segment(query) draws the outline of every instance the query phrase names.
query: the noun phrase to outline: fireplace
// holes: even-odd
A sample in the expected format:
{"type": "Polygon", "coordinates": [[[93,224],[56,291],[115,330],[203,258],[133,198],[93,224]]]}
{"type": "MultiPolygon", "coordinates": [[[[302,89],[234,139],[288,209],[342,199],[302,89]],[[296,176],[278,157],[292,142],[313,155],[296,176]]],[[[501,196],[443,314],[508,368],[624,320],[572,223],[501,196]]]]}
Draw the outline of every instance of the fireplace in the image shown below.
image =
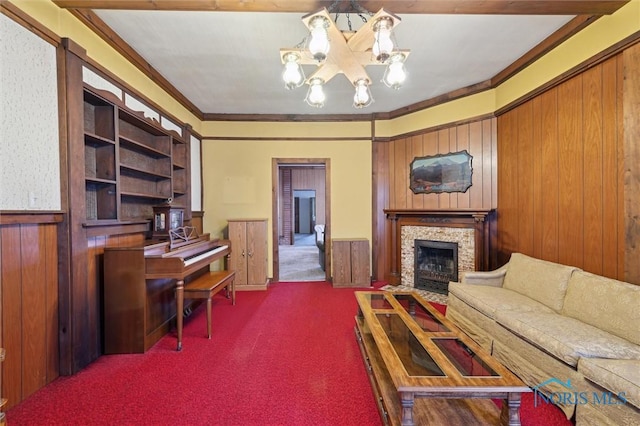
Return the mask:
{"type": "MultiPolygon", "coordinates": [[[[497,261],[494,253],[490,253],[489,249],[494,243],[493,223],[495,223],[495,210],[457,209],[441,210],[385,210],[390,228],[387,234],[390,248],[389,254],[390,270],[385,274],[385,278],[392,285],[401,285],[409,287],[417,287],[416,262],[416,255],[415,240],[423,240],[453,243],[457,244],[457,273],[456,279],[447,280],[447,287],[449,281],[457,281],[457,277],[467,271],[484,271],[496,268],[497,261]]],[[[442,286],[441,292],[446,293],[445,287],[442,286]]]]}
{"type": "Polygon", "coordinates": [[[415,251],[414,256],[415,261],[414,274],[414,285],[416,288],[443,294],[448,294],[448,282],[458,280],[458,244],[455,242],[448,242],[416,239],[414,242],[415,251]]]}

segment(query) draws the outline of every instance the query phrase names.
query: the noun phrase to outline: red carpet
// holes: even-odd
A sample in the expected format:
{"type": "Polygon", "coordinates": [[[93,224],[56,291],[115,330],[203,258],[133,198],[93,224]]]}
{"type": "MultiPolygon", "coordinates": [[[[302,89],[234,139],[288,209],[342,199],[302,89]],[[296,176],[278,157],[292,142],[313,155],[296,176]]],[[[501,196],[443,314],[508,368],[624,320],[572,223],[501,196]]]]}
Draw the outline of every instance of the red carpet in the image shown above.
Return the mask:
{"type": "MultiPolygon", "coordinates": [[[[214,297],[212,340],[206,339],[206,319],[203,307],[198,308],[185,324],[182,352],[175,352],[175,336],[167,335],[146,354],[104,356],[75,376],[60,378],[7,413],[9,425],[93,425],[104,424],[145,425],[168,424],[195,425],[381,425],[380,419],[353,330],[357,306],[352,289],[335,289],[325,282],[273,283],[267,292],[238,292],[236,307],[221,295],[214,297]]],[[[560,411],[552,407],[533,408],[532,398],[525,396],[522,411],[522,425],[570,425],[560,411]]]]}

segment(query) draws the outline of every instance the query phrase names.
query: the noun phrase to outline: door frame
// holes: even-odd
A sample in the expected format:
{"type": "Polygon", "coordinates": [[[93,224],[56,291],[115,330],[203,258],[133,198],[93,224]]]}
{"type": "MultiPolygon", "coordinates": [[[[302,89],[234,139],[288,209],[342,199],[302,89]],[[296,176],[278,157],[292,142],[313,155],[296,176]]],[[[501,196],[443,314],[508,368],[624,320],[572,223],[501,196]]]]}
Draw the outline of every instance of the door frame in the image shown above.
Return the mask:
{"type": "Polygon", "coordinates": [[[278,230],[279,222],[278,218],[279,210],[279,205],[280,171],[281,167],[291,167],[291,166],[304,168],[304,166],[324,166],[325,176],[325,280],[330,281],[331,261],[331,232],[330,175],[330,158],[272,158],[272,260],[273,282],[279,281],[279,235],[278,230]]]}

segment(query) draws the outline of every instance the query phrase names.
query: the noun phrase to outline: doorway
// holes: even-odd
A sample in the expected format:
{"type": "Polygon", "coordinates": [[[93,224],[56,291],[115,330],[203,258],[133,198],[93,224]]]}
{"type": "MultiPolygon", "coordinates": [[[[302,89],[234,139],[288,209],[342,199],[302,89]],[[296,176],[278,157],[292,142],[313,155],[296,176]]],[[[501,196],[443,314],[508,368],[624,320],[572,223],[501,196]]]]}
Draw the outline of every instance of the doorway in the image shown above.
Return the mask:
{"type": "Polygon", "coordinates": [[[300,240],[304,240],[306,236],[313,234],[316,220],[316,198],[316,190],[303,190],[293,189],[294,203],[294,245],[299,243],[300,240]]]}
{"type": "Polygon", "coordinates": [[[273,227],[272,231],[273,251],[273,281],[328,281],[330,274],[330,159],[272,159],[272,197],[273,227]]]}

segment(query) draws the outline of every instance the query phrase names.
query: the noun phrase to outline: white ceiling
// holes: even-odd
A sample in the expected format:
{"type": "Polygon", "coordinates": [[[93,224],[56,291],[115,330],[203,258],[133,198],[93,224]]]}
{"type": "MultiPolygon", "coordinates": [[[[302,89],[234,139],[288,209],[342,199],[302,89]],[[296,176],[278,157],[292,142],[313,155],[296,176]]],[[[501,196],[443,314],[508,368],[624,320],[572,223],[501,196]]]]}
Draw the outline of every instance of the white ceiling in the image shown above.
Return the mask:
{"type": "MultiPolygon", "coordinates": [[[[304,101],[307,85],[291,91],[285,89],[281,77],[280,48],[291,48],[303,40],[308,32],[298,13],[106,10],[95,10],[97,15],[200,110],[204,113],[233,114],[366,114],[391,111],[490,79],[572,19],[575,16],[495,15],[399,15],[403,22],[394,30],[398,47],[412,50],[406,64],[409,79],[397,92],[380,83],[384,66],[368,66],[367,70],[373,82],[371,89],[375,102],[367,108],[357,109],[352,106],[353,88],[343,75],[338,75],[326,84],[327,101],[322,109],[310,107],[304,101]]],[[[355,14],[351,14],[352,30],[357,30],[363,21],[355,14]]],[[[341,30],[348,30],[346,15],[340,14],[337,23],[341,30]]],[[[305,65],[305,74],[310,75],[314,67],[305,65]]]]}

